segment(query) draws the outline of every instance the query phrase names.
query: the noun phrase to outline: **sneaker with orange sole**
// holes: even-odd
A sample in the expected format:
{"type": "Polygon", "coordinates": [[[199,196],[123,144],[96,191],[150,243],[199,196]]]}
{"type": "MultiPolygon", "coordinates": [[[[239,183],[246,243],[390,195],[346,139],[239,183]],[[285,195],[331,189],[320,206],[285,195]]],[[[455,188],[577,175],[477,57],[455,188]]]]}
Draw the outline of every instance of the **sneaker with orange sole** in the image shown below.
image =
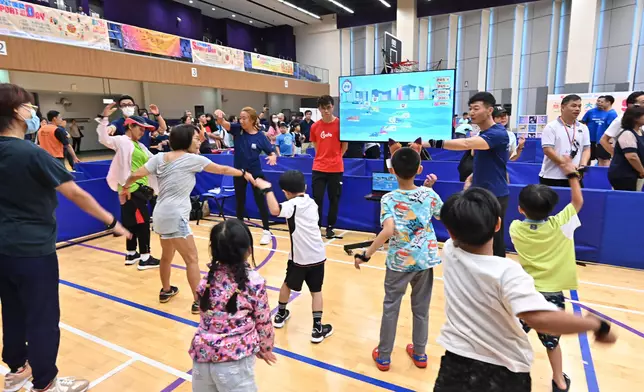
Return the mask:
{"type": "Polygon", "coordinates": [[[379,353],[378,348],[374,348],[372,352],[372,357],[376,364],[377,368],[381,371],[388,371],[390,368],[390,360],[384,360],[379,358],[379,353]]]}
{"type": "Polygon", "coordinates": [[[421,368],[426,368],[428,359],[427,355],[425,354],[420,355],[415,353],[413,344],[408,344],[406,347],[406,351],[408,355],[409,355],[416,367],[421,368]]]}

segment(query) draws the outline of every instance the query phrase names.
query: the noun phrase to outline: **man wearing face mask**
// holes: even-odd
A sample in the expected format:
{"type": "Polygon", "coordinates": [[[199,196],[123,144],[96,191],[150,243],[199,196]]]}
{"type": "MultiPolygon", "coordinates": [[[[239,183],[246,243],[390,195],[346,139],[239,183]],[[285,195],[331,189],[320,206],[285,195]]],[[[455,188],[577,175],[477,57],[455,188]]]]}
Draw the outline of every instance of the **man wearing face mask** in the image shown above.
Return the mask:
{"type": "MultiPolygon", "coordinates": [[[[138,113],[136,104],[131,96],[127,95],[122,95],[116,102],[123,116],[123,117],[111,122],[108,128],[108,132],[110,136],[115,136],[124,135],[126,130],[124,123],[127,118],[134,116],[138,113]]],[[[157,106],[152,103],[149,107],[149,114],[154,115],[156,120],[156,122],[145,117],[145,122],[153,127],[152,131],[156,130],[160,130],[164,132],[168,129],[165,121],[161,115],[157,106]]],[[[150,131],[146,131],[139,141],[149,148],[151,143],[150,131]]]]}

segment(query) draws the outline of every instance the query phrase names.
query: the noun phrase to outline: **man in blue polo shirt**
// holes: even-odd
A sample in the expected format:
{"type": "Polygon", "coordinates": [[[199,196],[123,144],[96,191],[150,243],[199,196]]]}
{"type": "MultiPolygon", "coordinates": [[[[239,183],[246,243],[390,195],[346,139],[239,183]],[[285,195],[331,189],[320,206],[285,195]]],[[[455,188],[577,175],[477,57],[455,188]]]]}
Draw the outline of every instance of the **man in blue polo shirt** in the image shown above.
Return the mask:
{"type": "Polygon", "coordinates": [[[615,99],[609,95],[598,97],[595,107],[586,112],[581,121],[582,123],[586,124],[590,134],[591,148],[591,161],[597,159],[599,166],[609,166],[610,162],[611,156],[602,146],[599,142],[610,124],[618,117],[616,112],[612,109],[615,99]]]}
{"type": "Polygon", "coordinates": [[[496,101],[493,95],[487,92],[479,92],[469,99],[469,112],[472,123],[478,125],[480,132],[477,136],[463,139],[445,140],[429,140],[423,146],[459,151],[474,150],[473,173],[467,178],[465,188],[471,186],[484,188],[495,195],[502,208],[502,217],[501,228],[494,234],[494,256],[505,257],[504,228],[505,215],[508,203],[509,191],[506,174],[507,170],[509,136],[504,126],[495,123],[493,119],[493,112],[496,101]]]}
{"type": "MultiPolygon", "coordinates": [[[[118,106],[120,109],[123,117],[111,122],[107,132],[111,135],[125,135],[125,127],[124,125],[126,118],[133,116],[138,115],[137,105],[135,103],[132,97],[128,95],[122,95],[117,101],[118,106]]],[[[156,128],[152,131],[157,130],[164,132],[168,129],[165,121],[161,115],[157,106],[152,103],[149,107],[149,113],[155,116],[157,122],[144,117],[146,123],[155,127],[156,128]]],[[[146,130],[146,131],[139,141],[149,148],[151,142],[150,131],[146,130]]]]}

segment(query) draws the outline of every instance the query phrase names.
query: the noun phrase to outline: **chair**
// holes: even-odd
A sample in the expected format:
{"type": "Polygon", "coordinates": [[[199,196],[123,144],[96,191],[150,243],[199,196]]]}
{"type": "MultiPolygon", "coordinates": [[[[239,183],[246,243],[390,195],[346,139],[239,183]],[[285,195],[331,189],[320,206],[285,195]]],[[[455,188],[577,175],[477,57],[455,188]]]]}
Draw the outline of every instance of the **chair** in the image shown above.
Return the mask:
{"type": "MultiPolygon", "coordinates": [[[[214,200],[220,210],[218,216],[226,220],[224,212],[224,208],[225,200],[232,197],[235,197],[235,192],[233,178],[232,176],[223,176],[220,188],[219,187],[220,193],[210,192],[211,191],[200,194],[201,202],[201,207],[203,211],[203,205],[210,199],[214,200]]],[[[197,221],[197,225],[199,225],[200,218],[197,221]]]]}

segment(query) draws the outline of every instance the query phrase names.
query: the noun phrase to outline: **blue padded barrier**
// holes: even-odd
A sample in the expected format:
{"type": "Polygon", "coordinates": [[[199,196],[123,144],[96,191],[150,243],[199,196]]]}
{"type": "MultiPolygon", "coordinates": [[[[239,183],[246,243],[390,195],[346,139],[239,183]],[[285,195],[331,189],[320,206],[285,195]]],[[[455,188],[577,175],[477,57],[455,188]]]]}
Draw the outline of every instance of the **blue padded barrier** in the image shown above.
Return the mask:
{"type": "Polygon", "coordinates": [[[606,192],[606,201],[603,213],[603,221],[596,224],[597,229],[604,228],[602,235],[599,239],[600,247],[600,259],[602,263],[633,268],[644,269],[644,250],[642,234],[643,230],[642,225],[644,221],[644,197],[641,193],[617,191],[606,192]]]}
{"type": "MultiPolygon", "coordinates": [[[[93,234],[105,230],[105,224],[88,215],[73,203],[59,193],[58,198],[59,205],[56,211],[56,217],[58,226],[57,241],[60,242],[93,234]]],[[[102,206],[116,217],[120,217],[120,206],[117,193],[112,191],[107,184],[104,178],[76,182],[80,187],[92,195],[98,202],[102,206]]]]}

